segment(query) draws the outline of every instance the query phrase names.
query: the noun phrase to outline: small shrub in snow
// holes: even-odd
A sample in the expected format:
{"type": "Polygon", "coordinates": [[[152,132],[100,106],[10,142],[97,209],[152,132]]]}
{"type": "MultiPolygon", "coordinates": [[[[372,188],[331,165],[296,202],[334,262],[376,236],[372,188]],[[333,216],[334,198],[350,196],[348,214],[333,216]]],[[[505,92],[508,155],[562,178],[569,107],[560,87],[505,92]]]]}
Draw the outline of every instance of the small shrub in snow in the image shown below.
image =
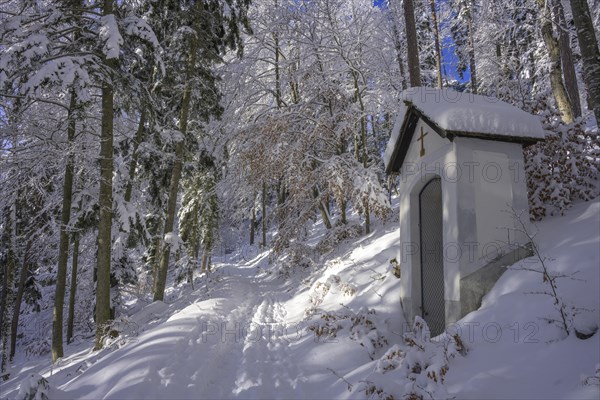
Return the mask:
{"type": "Polygon", "coordinates": [[[328,279],[326,282],[319,282],[317,283],[312,295],[310,296],[310,300],[312,304],[317,305],[321,304],[329,291],[331,287],[331,284],[328,279]]]}
{"type": "Polygon", "coordinates": [[[400,262],[399,264],[395,257],[394,259],[390,260],[390,267],[394,276],[399,279],[401,278],[401,273],[400,262]]]}
{"type": "Polygon", "coordinates": [[[325,297],[328,293],[334,289],[346,296],[353,296],[356,292],[356,288],[352,285],[346,282],[342,282],[340,277],[336,275],[332,275],[324,282],[318,282],[316,285],[310,298],[311,303],[317,306],[323,302],[325,297]]]}
{"type": "Polygon", "coordinates": [[[428,399],[447,399],[449,396],[444,385],[445,377],[449,369],[449,363],[451,359],[466,354],[466,348],[458,335],[450,336],[446,335],[439,341],[431,341],[429,329],[425,321],[417,315],[412,330],[404,335],[402,345],[394,345],[378,360],[374,374],[369,381],[365,383],[364,390],[368,398],[376,397],[380,399],[409,399],[413,400],[428,399]]]}
{"type": "Polygon", "coordinates": [[[352,296],[356,294],[356,289],[353,285],[346,283],[341,283],[338,288],[339,291],[343,294],[347,296],[352,296]]]}
{"type": "Polygon", "coordinates": [[[25,354],[29,357],[33,357],[44,356],[50,353],[51,349],[51,342],[49,338],[40,338],[40,340],[33,342],[29,343],[25,348],[25,354]]]}
{"type": "Polygon", "coordinates": [[[363,228],[358,224],[348,224],[346,225],[342,225],[336,226],[326,232],[323,239],[317,244],[316,249],[320,254],[328,254],[334,251],[342,241],[358,237],[363,233],[363,228]]]}
{"type": "Polygon", "coordinates": [[[291,243],[287,248],[284,256],[278,264],[277,272],[280,278],[288,278],[300,270],[302,271],[314,267],[315,263],[312,258],[314,251],[313,247],[300,243],[291,243]]]}
{"type": "Polygon", "coordinates": [[[369,382],[365,388],[365,394],[367,398],[373,398],[376,396],[381,399],[386,400],[394,400],[395,398],[391,395],[384,392],[383,389],[379,388],[373,384],[369,382]]]}
{"type": "Polygon", "coordinates": [[[29,377],[22,382],[18,393],[16,399],[19,400],[47,400],[49,399],[48,395],[49,389],[48,381],[40,375],[35,373],[31,373],[29,377]]]}
{"type": "Polygon", "coordinates": [[[119,317],[111,322],[110,326],[108,327],[106,335],[102,339],[104,348],[111,348],[109,347],[119,348],[135,340],[139,333],[139,325],[126,317],[119,317]]]}
{"type": "Polygon", "coordinates": [[[318,319],[309,324],[308,330],[312,331],[319,340],[327,341],[333,338],[337,338],[339,332],[344,331],[349,333],[348,337],[365,348],[371,357],[375,354],[376,350],[384,347],[388,343],[386,338],[379,333],[381,329],[378,329],[379,322],[377,318],[375,310],[371,309],[368,310],[361,308],[357,312],[339,313],[334,312],[321,314],[318,319]]]}
{"type": "Polygon", "coordinates": [[[538,220],[547,215],[561,214],[570,207],[573,201],[577,199],[590,200],[598,195],[597,184],[600,168],[600,132],[597,128],[587,128],[580,123],[575,123],[570,125],[546,126],[553,131],[544,141],[528,147],[525,152],[527,182],[529,190],[530,212],[533,219],[538,220]]]}
{"type": "Polygon", "coordinates": [[[600,363],[596,365],[596,369],[595,374],[594,376],[583,377],[582,381],[583,384],[589,386],[600,386],[600,363]]]}

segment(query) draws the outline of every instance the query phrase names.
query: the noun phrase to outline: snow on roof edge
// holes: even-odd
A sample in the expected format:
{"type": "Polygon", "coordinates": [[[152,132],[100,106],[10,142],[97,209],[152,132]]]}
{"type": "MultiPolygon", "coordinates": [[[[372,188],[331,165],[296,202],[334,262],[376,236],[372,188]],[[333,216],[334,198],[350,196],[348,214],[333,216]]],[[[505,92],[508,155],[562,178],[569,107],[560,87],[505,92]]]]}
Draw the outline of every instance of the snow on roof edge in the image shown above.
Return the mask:
{"type": "Polygon", "coordinates": [[[413,105],[439,127],[447,131],[477,133],[511,137],[541,139],[545,138],[545,132],[538,117],[528,113],[499,99],[465,92],[458,92],[448,88],[440,89],[425,87],[415,87],[403,91],[401,95],[402,100],[413,105]]]}

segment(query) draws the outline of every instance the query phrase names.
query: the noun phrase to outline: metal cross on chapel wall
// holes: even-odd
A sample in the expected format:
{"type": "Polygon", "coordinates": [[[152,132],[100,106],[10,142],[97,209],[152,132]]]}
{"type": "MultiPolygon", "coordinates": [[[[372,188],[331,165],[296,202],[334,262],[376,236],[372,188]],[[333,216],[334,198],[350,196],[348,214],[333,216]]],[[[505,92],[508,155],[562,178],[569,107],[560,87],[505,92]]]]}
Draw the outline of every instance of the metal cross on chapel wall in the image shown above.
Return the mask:
{"type": "Polygon", "coordinates": [[[423,157],[425,154],[424,141],[424,137],[429,133],[424,133],[423,127],[421,127],[421,133],[417,141],[421,141],[420,157],[423,157]]]}

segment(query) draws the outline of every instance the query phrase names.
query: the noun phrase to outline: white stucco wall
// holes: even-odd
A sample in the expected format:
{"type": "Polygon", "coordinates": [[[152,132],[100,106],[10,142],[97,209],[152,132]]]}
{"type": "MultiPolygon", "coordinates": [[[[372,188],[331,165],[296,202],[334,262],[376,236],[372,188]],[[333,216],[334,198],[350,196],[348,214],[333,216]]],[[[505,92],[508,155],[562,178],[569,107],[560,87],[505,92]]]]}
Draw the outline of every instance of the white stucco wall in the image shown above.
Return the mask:
{"type": "MultiPolygon", "coordinates": [[[[423,121],[419,121],[416,127],[415,134],[408,150],[401,172],[399,189],[400,197],[400,254],[399,258],[401,265],[401,296],[404,300],[407,317],[411,318],[420,313],[420,248],[418,195],[425,184],[435,177],[440,177],[442,181],[444,243],[457,235],[458,231],[454,228],[457,216],[456,207],[456,185],[448,185],[444,175],[453,173],[446,167],[456,162],[455,145],[447,139],[441,137],[423,121]],[[425,156],[420,156],[421,142],[416,140],[420,137],[421,127],[427,132],[425,139],[425,156]]],[[[444,262],[445,298],[459,301],[459,289],[458,284],[460,277],[458,273],[458,263],[453,264],[444,262]]]]}
{"type": "Polygon", "coordinates": [[[459,225],[459,242],[464,250],[460,264],[463,277],[486,265],[499,255],[505,253],[517,244],[523,245],[527,243],[526,238],[517,231],[517,226],[512,210],[523,212],[528,220],[527,186],[526,186],[522,148],[520,144],[459,137],[455,141],[463,174],[458,184],[459,188],[457,202],[459,206],[459,217],[462,221],[459,225]]]}
{"type": "Polygon", "coordinates": [[[401,294],[408,319],[420,314],[421,298],[419,214],[419,191],[433,178],[440,177],[442,183],[445,297],[446,303],[446,323],[454,322],[463,315],[460,309],[460,287],[462,278],[487,265],[507,243],[527,244],[525,238],[515,232],[516,225],[512,215],[509,211],[511,207],[518,211],[523,210],[527,216],[528,208],[522,148],[521,144],[460,137],[455,138],[453,142],[441,137],[420,120],[401,170],[399,191],[400,195],[400,234],[401,294]],[[422,126],[428,134],[425,138],[425,157],[419,155],[421,144],[418,140],[422,126]]]}

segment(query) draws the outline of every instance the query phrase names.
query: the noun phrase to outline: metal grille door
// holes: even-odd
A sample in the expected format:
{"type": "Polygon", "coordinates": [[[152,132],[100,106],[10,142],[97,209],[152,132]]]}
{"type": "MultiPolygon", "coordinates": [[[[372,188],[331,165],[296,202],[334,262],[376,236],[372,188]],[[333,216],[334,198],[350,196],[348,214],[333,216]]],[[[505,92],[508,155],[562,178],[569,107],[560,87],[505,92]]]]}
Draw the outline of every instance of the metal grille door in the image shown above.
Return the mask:
{"type": "Polygon", "coordinates": [[[421,294],[422,316],[429,326],[432,337],[441,334],[445,329],[445,311],[444,288],[443,258],[442,213],[442,200],[441,181],[438,177],[428,182],[419,195],[420,225],[420,248],[421,270],[421,294]]]}

